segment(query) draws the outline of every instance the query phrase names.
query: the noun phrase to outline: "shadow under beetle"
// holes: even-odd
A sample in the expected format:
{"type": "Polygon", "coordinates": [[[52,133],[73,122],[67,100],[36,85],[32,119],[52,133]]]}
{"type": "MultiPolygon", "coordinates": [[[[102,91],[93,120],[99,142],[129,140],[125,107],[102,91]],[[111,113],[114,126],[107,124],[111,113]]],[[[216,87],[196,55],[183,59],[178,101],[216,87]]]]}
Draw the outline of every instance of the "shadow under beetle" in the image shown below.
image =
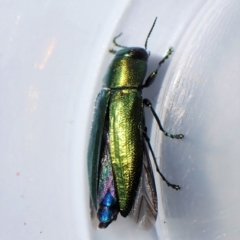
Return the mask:
{"type": "Polygon", "coordinates": [[[118,51],[114,50],[110,50],[115,56],[111,63],[103,80],[104,84],[102,89],[98,95],[96,101],[88,151],[88,172],[92,210],[97,212],[97,217],[99,221],[99,228],[106,228],[112,221],[117,219],[118,212],[124,217],[130,215],[134,221],[146,229],[151,228],[156,221],[158,208],[157,203],[157,196],[153,172],[148,152],[149,149],[155,164],[157,172],[161,175],[162,179],[171,187],[177,191],[181,188],[177,185],[169,183],[160,171],[158,167],[155,155],[151,146],[144,120],[143,108],[148,107],[156,120],[160,130],[168,137],[179,139],[183,138],[184,134],[171,134],[164,130],[160,121],[149,100],[142,98],[142,89],[150,86],[153,82],[160,67],[173,51],[171,47],[166,55],[158,64],[156,70],[151,73],[144,82],[145,75],[147,70],[147,62],[150,54],[147,50],[147,45],[149,37],[154,27],[157,17],[150,30],[145,43],[145,48],[133,47],[126,47],[118,44],[116,40],[121,34],[113,39],[114,45],[123,49],[118,51]]]}

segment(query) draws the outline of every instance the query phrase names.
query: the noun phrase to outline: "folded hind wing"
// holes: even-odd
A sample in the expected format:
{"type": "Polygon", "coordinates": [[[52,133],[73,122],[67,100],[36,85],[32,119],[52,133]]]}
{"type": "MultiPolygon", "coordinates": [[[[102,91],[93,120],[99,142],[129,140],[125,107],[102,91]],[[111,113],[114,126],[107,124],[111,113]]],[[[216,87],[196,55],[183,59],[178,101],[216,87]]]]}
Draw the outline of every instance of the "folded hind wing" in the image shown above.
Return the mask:
{"type": "Polygon", "coordinates": [[[155,223],[157,216],[158,213],[157,196],[155,184],[154,177],[150,160],[147,150],[145,142],[144,141],[143,154],[143,166],[141,178],[137,194],[135,200],[135,202],[131,211],[130,216],[136,223],[140,225],[140,227],[144,229],[148,229],[152,228],[155,223]]]}

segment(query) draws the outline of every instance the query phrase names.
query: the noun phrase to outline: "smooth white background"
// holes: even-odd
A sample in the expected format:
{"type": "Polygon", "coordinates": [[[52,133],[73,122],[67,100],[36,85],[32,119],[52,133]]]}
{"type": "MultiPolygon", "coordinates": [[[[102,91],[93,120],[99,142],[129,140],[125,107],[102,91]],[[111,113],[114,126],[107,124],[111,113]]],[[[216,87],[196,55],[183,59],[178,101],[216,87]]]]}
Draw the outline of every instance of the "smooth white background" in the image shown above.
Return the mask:
{"type": "Polygon", "coordinates": [[[240,118],[240,4],[238,0],[203,1],[177,0],[94,1],[38,0],[28,1],[0,0],[0,190],[0,240],[23,240],[42,239],[46,240],[115,239],[214,240],[238,240],[240,236],[240,130],[239,126],[240,118]],[[149,64],[149,73],[153,70],[170,45],[176,50],[168,62],[161,68],[155,83],[143,93],[151,100],[165,127],[168,131],[185,134],[185,140],[174,140],[163,137],[149,113],[146,113],[149,134],[163,173],[172,182],[181,185],[182,189],[178,192],[168,188],[158,175],[155,176],[159,199],[159,216],[155,229],[147,232],[140,229],[128,219],[120,218],[105,230],[96,230],[92,228],[89,213],[89,205],[86,166],[86,151],[88,142],[95,97],[101,86],[102,78],[112,57],[108,52],[113,37],[123,31],[123,36],[118,40],[125,46],[142,46],[153,21],[157,15],[158,19],[148,44],[148,50],[152,52],[149,64]]]}

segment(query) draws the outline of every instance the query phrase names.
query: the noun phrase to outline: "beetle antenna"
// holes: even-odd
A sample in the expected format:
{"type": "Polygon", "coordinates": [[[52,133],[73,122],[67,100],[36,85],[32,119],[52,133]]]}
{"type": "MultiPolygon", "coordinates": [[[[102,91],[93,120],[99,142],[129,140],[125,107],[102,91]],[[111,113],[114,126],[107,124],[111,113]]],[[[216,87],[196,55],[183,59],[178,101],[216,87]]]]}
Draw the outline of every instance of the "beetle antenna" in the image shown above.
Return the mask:
{"type": "Polygon", "coordinates": [[[156,22],[157,18],[158,17],[156,17],[150,30],[146,39],[145,44],[145,48],[147,51],[147,46],[148,40],[151,34],[156,22]]]}
{"type": "Polygon", "coordinates": [[[122,34],[121,32],[120,34],[116,36],[113,40],[113,44],[118,47],[123,48],[128,48],[125,46],[119,45],[116,41],[116,39],[120,37],[122,34]]]}

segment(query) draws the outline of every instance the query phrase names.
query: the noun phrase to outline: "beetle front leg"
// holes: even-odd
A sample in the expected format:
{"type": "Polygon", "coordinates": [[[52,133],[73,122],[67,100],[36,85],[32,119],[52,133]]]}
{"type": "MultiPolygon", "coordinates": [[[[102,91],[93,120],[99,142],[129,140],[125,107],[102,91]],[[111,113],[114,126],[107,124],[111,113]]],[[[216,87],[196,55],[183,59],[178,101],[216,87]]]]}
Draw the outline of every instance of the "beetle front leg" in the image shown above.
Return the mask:
{"type": "Polygon", "coordinates": [[[154,110],[151,103],[148,99],[144,99],[143,102],[143,104],[149,108],[150,108],[151,111],[153,115],[156,120],[160,130],[165,134],[165,136],[177,139],[181,139],[185,137],[184,136],[183,134],[171,134],[164,130],[162,126],[161,122],[158,116],[154,110]]]}
{"type": "Polygon", "coordinates": [[[146,88],[150,86],[153,83],[158,72],[158,70],[165,61],[173,52],[173,48],[169,48],[167,53],[165,57],[158,63],[158,66],[155,71],[152,72],[146,80],[144,84],[143,83],[142,88],[146,88]]]}
{"type": "Polygon", "coordinates": [[[112,48],[113,49],[109,49],[109,53],[114,54],[116,54],[117,51],[116,50],[112,48]]]}

